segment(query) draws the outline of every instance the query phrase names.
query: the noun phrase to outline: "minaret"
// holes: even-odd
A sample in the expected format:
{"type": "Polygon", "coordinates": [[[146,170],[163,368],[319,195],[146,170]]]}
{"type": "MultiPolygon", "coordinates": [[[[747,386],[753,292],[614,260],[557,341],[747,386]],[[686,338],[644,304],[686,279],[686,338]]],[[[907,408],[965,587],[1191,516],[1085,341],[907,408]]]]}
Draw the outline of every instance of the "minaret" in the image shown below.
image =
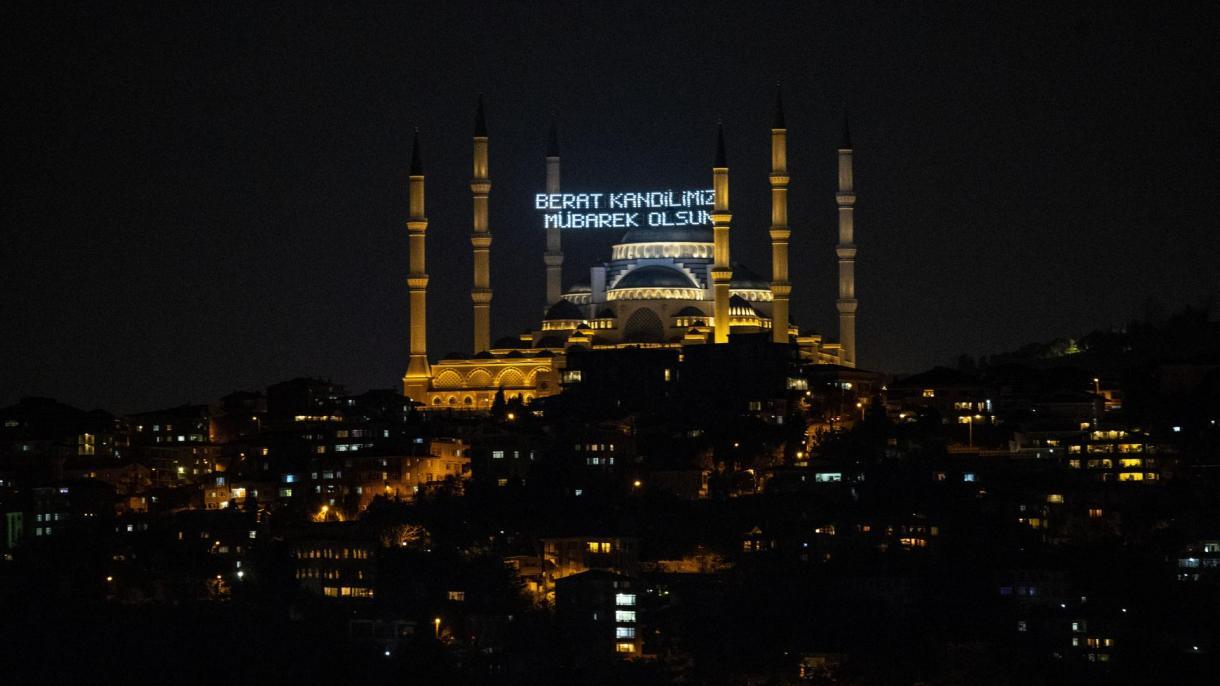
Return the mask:
{"type": "Polygon", "coordinates": [[[771,172],[769,178],[771,189],[771,224],[770,231],[772,255],[772,275],[771,290],[773,298],[772,313],[772,328],[773,342],[787,344],[789,340],[789,302],[791,290],[788,266],[788,250],[790,231],[788,226],[787,197],[789,180],[786,156],[786,128],[781,93],[777,85],[775,108],[771,131],[771,172]]]}
{"type": "Polygon", "coordinates": [[[727,343],[730,330],[729,300],[730,296],[731,269],[729,236],[731,216],[729,209],[729,190],[728,169],[722,125],[718,125],[717,149],[713,172],[714,208],[711,214],[714,238],[714,259],[711,273],[714,290],[714,343],[727,343]]]}
{"type": "Polygon", "coordinates": [[[491,186],[488,176],[488,138],[482,96],[480,95],[477,108],[473,145],[473,177],[470,185],[473,195],[473,232],[471,238],[473,250],[473,286],[471,291],[474,325],[473,354],[487,351],[490,347],[490,303],[492,299],[492,291],[490,287],[489,261],[492,238],[488,226],[488,196],[491,186]]]}
{"type": "MultiPolygon", "coordinates": [[[[562,266],[564,258],[561,245],[561,230],[556,226],[546,228],[546,250],[544,254],[544,262],[546,266],[546,301],[548,307],[556,303],[562,296],[562,266]]],[[[549,134],[546,155],[546,193],[551,194],[560,193],[560,159],[556,123],[552,118],[549,134]]]]}
{"type": "Polygon", "coordinates": [[[839,223],[839,243],[836,249],[839,261],[839,298],[836,303],[839,314],[839,336],[842,349],[843,365],[855,368],[857,362],[856,353],[855,320],[858,303],[855,297],[854,263],[857,252],[854,242],[854,204],[856,199],[853,183],[853,151],[847,117],[845,112],[843,122],[842,140],[838,150],[838,191],[837,196],[839,223]]]}
{"type": "Polygon", "coordinates": [[[409,246],[409,267],[408,282],[410,305],[410,351],[409,362],[403,382],[404,394],[417,401],[424,402],[430,385],[431,372],[426,349],[426,292],[429,279],[425,267],[425,238],[428,222],[425,216],[425,179],[422,168],[418,128],[415,132],[409,178],[409,217],[407,223],[409,246]]]}

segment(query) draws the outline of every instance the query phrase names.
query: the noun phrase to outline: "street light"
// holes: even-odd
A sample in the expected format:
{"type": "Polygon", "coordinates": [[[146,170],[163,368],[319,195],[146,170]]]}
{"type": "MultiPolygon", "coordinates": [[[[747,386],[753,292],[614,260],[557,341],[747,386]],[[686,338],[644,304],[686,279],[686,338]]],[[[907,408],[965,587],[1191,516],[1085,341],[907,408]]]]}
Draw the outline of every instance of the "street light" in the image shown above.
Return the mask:
{"type": "Polygon", "coordinates": [[[973,425],[976,419],[982,419],[982,415],[977,414],[972,416],[966,416],[968,427],[968,447],[973,447],[973,425]]]}
{"type": "Polygon", "coordinates": [[[433,619],[434,627],[434,635],[437,640],[439,640],[439,630],[441,622],[441,618],[437,617],[433,619]]]}

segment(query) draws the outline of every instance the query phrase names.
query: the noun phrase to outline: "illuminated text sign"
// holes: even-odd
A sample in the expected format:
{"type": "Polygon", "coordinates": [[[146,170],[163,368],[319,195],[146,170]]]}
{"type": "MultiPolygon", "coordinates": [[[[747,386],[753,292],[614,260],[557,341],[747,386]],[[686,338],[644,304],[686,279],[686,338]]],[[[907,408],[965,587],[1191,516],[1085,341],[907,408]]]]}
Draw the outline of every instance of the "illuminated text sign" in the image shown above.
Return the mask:
{"type": "Polygon", "coordinates": [[[544,214],[544,228],[575,229],[697,226],[709,224],[714,198],[713,189],[701,190],[673,190],[607,193],[581,193],[535,194],[535,208],[544,214]]]}

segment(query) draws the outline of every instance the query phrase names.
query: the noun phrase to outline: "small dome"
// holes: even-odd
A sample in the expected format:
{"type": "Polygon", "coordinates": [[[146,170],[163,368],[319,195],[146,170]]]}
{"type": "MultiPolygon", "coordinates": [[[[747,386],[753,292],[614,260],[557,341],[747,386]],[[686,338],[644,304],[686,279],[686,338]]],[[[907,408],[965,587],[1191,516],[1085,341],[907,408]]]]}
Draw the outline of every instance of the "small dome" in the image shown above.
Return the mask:
{"type": "Polygon", "coordinates": [[[744,265],[736,262],[732,267],[733,273],[730,286],[731,288],[751,290],[770,290],[770,282],[765,278],[759,275],[744,265]]]}
{"type": "Polygon", "coordinates": [[[675,317],[703,317],[708,316],[694,306],[686,306],[673,315],[675,317]]]}
{"type": "Polygon", "coordinates": [[[688,276],[678,270],[663,266],[651,265],[637,268],[629,272],[616,283],[613,289],[642,288],[698,288],[688,276]]]}
{"type": "Polygon", "coordinates": [[[580,294],[591,293],[591,286],[588,284],[581,283],[583,284],[577,284],[570,287],[567,292],[569,294],[580,294]]]}
{"type": "Polygon", "coordinates": [[[584,315],[579,307],[564,299],[560,299],[548,309],[543,320],[549,321],[560,320],[584,320],[584,315]]]}
{"type": "Polygon", "coordinates": [[[747,317],[758,316],[758,312],[754,309],[748,301],[738,295],[733,295],[729,301],[729,306],[730,316],[736,316],[747,317]]]}
{"type": "Polygon", "coordinates": [[[617,244],[655,243],[672,242],[697,243],[713,243],[713,232],[710,226],[687,226],[685,227],[651,228],[640,228],[629,230],[617,244]]]}

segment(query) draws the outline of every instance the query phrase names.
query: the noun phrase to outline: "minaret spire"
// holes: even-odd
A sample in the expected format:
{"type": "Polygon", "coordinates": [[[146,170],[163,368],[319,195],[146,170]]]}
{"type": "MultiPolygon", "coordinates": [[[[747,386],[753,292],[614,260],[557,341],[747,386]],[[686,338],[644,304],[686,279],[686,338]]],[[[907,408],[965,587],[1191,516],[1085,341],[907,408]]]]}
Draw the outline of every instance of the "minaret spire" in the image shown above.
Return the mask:
{"type": "Polygon", "coordinates": [[[410,314],[409,364],[403,380],[404,395],[420,402],[425,402],[431,379],[431,372],[426,349],[426,293],[428,281],[425,264],[425,239],[428,222],[425,215],[425,182],[418,128],[415,130],[409,178],[409,215],[407,223],[409,248],[409,270],[408,279],[410,314]]]}
{"type": "Polygon", "coordinates": [[[846,110],[843,119],[842,138],[838,152],[838,191],[836,195],[839,220],[839,241],[836,251],[839,263],[839,297],[837,301],[839,316],[839,336],[842,349],[842,363],[846,366],[855,367],[857,363],[856,344],[856,315],[858,303],[855,293],[855,279],[854,268],[857,251],[854,241],[854,206],[856,198],[854,190],[853,165],[853,150],[846,110]]]}
{"type": "MultiPolygon", "coordinates": [[[[544,254],[544,262],[546,266],[546,298],[548,307],[558,302],[562,295],[562,266],[564,259],[561,243],[561,231],[556,225],[546,228],[546,250],[544,254]]],[[[560,157],[556,119],[552,116],[548,136],[548,142],[545,160],[546,164],[546,193],[551,194],[560,193],[560,157]]]]}
{"type": "Polygon", "coordinates": [[[491,186],[488,174],[488,137],[481,94],[478,101],[473,142],[473,176],[470,185],[473,196],[473,229],[471,240],[473,250],[473,284],[471,294],[473,305],[473,350],[475,354],[487,351],[490,347],[490,303],[492,299],[489,270],[491,237],[488,225],[488,196],[491,186]]]}
{"type": "Polygon", "coordinates": [[[718,123],[716,160],[713,169],[714,206],[711,216],[713,225],[714,247],[714,258],[711,274],[714,291],[714,343],[727,343],[730,331],[729,297],[732,274],[730,258],[730,245],[729,238],[731,215],[729,208],[729,187],[728,168],[722,124],[718,123]]]}
{"type": "Polygon", "coordinates": [[[775,107],[771,132],[771,172],[769,178],[771,189],[771,221],[770,232],[772,255],[772,330],[773,342],[787,344],[789,340],[789,305],[791,286],[789,281],[788,254],[790,231],[788,224],[788,184],[786,131],[781,90],[777,84],[775,107]]]}

